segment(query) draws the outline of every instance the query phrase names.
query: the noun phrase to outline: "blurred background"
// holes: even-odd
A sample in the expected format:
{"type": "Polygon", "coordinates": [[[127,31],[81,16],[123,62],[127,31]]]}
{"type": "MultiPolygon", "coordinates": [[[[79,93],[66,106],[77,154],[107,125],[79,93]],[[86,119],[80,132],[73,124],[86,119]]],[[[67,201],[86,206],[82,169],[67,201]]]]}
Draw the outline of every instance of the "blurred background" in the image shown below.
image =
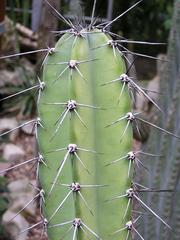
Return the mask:
{"type": "MultiPolygon", "coordinates": [[[[160,80],[164,79],[163,73],[166,67],[168,43],[175,48],[170,52],[175,54],[176,50],[176,43],[171,41],[170,32],[177,33],[177,26],[179,26],[176,20],[178,14],[174,12],[174,21],[173,18],[173,9],[179,8],[179,1],[167,0],[145,0],[112,25],[108,30],[117,34],[130,40],[136,40],[167,43],[164,45],[152,46],[133,44],[125,44],[126,47],[133,52],[137,52],[162,59],[164,61],[157,61],[148,57],[138,57],[135,61],[135,67],[132,68],[132,75],[136,78],[138,83],[146,87],[158,92],[160,87],[160,80]]],[[[42,0],[0,0],[0,57],[18,53],[53,47],[59,35],[51,32],[68,28],[59,19],[57,14],[42,0]]],[[[0,133],[10,130],[28,120],[36,117],[36,106],[35,91],[31,91],[27,93],[6,101],[1,101],[1,99],[17,92],[22,91],[33,86],[37,83],[37,75],[40,75],[40,68],[46,53],[37,51],[36,53],[12,58],[5,58],[0,60],[0,133]]],[[[9,240],[14,239],[18,232],[39,221],[40,219],[38,206],[34,203],[30,205],[20,214],[14,219],[12,224],[7,226],[8,220],[35,196],[35,190],[33,186],[35,185],[35,169],[33,164],[26,164],[21,167],[1,174],[0,179],[0,240],[9,240]],[[33,185],[28,185],[30,181],[33,185]]],[[[27,125],[22,128],[12,132],[7,136],[0,137],[0,171],[16,165],[24,161],[32,158],[36,153],[36,144],[32,125],[27,125]]],[[[94,0],[49,0],[53,7],[67,18],[75,23],[82,19],[89,23],[91,18],[91,14],[94,0]]],[[[98,0],[95,14],[98,23],[111,20],[137,2],[134,0],[98,0]]],[[[136,109],[143,111],[148,119],[157,118],[150,102],[138,95],[137,100],[136,109]]],[[[139,149],[142,145],[145,149],[149,136],[149,129],[145,126],[140,140],[135,132],[134,148],[139,149]]],[[[16,239],[23,239],[34,240],[38,239],[42,231],[33,229],[16,239]]],[[[162,97],[159,101],[159,94],[150,93],[153,100],[163,102],[162,97]]],[[[179,67],[179,58],[174,56],[177,60],[176,72],[173,76],[176,80],[179,67]]],[[[173,91],[175,91],[176,85],[175,83],[168,96],[173,97],[173,91]]],[[[179,177],[176,177],[176,185],[179,185],[179,177]]],[[[155,171],[153,167],[149,164],[150,170],[155,171]]],[[[128,56],[133,62],[133,55],[128,56]]],[[[164,103],[163,109],[168,108],[164,103]]],[[[152,239],[161,239],[152,236],[152,239]]],[[[167,126],[161,120],[162,125],[167,126]]],[[[170,82],[168,78],[165,82],[170,82]]],[[[178,170],[177,176],[180,174],[178,170]]]]}

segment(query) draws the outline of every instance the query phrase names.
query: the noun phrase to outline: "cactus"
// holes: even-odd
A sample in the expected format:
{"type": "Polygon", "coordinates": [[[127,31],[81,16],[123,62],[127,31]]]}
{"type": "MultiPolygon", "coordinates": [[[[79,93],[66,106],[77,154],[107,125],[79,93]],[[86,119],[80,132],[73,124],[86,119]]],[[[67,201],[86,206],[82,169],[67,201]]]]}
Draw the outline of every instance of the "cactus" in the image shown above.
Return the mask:
{"type": "MultiPolygon", "coordinates": [[[[153,178],[153,181],[143,175],[142,181],[147,185],[151,187],[152,186],[158,189],[168,189],[173,191],[165,193],[160,200],[156,193],[145,196],[145,202],[152,202],[152,207],[157,206],[158,211],[163,213],[163,218],[167,220],[171,226],[174,226],[173,231],[168,231],[161,226],[156,221],[147,218],[142,233],[147,239],[172,239],[174,240],[179,239],[180,234],[179,230],[180,228],[179,213],[180,209],[179,201],[180,197],[179,192],[179,150],[180,146],[179,141],[166,135],[162,134],[158,135],[156,131],[152,131],[148,141],[144,146],[147,151],[154,152],[159,152],[159,156],[154,160],[147,158],[146,160],[150,173],[153,178]]],[[[168,51],[167,59],[169,60],[161,70],[160,79],[160,88],[165,97],[163,99],[159,99],[160,104],[164,112],[164,116],[159,116],[157,119],[157,123],[162,126],[171,131],[177,132],[179,135],[179,125],[178,121],[179,113],[179,104],[180,98],[179,94],[180,84],[180,78],[179,74],[180,68],[179,66],[180,62],[180,51],[179,47],[180,35],[180,0],[175,0],[174,13],[172,28],[170,33],[168,51]]]]}
{"type": "MultiPolygon", "coordinates": [[[[128,170],[128,162],[124,161],[119,165],[104,166],[109,162],[130,151],[132,147],[132,134],[130,129],[120,142],[121,135],[125,125],[123,122],[115,127],[104,128],[115,119],[127,112],[131,110],[130,100],[127,92],[124,92],[120,100],[120,105],[117,104],[118,97],[121,90],[121,84],[102,85],[108,82],[119,77],[125,70],[125,64],[116,49],[114,54],[112,48],[108,45],[101,48],[96,48],[110,41],[110,37],[96,29],[92,30],[85,29],[81,31],[82,36],[70,33],[65,34],[57,43],[53,53],[48,58],[43,71],[43,80],[45,84],[45,88],[41,95],[39,106],[39,116],[42,122],[44,128],[39,128],[38,133],[38,139],[40,147],[40,152],[43,156],[49,168],[45,166],[40,167],[40,181],[44,190],[47,193],[45,198],[47,219],[50,217],[57,207],[63,200],[67,193],[68,187],[60,186],[54,186],[58,183],[63,183],[70,184],[78,182],[80,184],[91,185],[93,186],[87,189],[82,187],[82,195],[84,199],[74,191],[69,198],[56,215],[52,219],[52,223],[59,223],[70,219],[81,218],[86,222],[91,229],[100,229],[99,233],[103,238],[120,226],[120,222],[124,214],[123,209],[126,208],[127,200],[108,202],[104,202],[107,200],[126,190],[130,184],[127,174],[128,170]],[[123,176],[123,180],[119,181],[117,175],[123,176]],[[59,151],[55,149],[63,149],[59,151]],[[118,210],[119,214],[115,214],[118,210]]],[[[65,229],[50,229],[49,233],[52,239],[57,239],[59,235],[65,229]]]]}
{"type": "MultiPolygon", "coordinates": [[[[95,0],[90,25],[84,28],[75,25],[58,13],[59,17],[67,24],[70,29],[59,33],[64,33],[53,48],[38,50],[47,53],[44,63],[42,79],[38,79],[39,84],[33,87],[38,90],[37,104],[38,108],[38,117],[0,135],[1,137],[22,126],[34,123],[38,145],[38,156],[8,169],[6,171],[19,167],[30,162],[35,162],[37,166],[37,172],[36,176],[39,183],[38,193],[32,201],[39,199],[42,220],[21,232],[37,227],[42,228],[42,234],[47,232],[49,240],[66,239],[80,240],[89,239],[132,239],[135,233],[140,239],[144,239],[136,228],[136,224],[143,214],[133,211],[136,207],[135,201],[146,209],[168,228],[172,228],[166,222],[139,197],[138,193],[150,190],[141,184],[134,181],[137,167],[144,165],[137,155],[148,155],[152,157],[157,155],[140,151],[134,153],[132,144],[133,136],[131,126],[135,127],[140,135],[139,122],[147,124],[169,135],[179,138],[176,134],[151,123],[142,118],[138,112],[131,112],[131,103],[134,98],[134,91],[142,94],[155,105],[157,109],[161,111],[161,109],[142,88],[137,85],[132,78],[128,76],[129,68],[126,70],[125,55],[119,49],[126,40],[112,40],[112,33],[107,30],[108,27],[142,1],[141,0],[110,22],[106,23],[100,27],[94,25],[94,13],[96,4],[95,0]]],[[[140,44],[153,44],[136,41],[140,44]]],[[[15,95],[1,99],[6,100],[15,95]]],[[[33,90],[31,86],[27,91],[33,90]]],[[[49,6],[53,7],[45,0],[49,6]]]]}

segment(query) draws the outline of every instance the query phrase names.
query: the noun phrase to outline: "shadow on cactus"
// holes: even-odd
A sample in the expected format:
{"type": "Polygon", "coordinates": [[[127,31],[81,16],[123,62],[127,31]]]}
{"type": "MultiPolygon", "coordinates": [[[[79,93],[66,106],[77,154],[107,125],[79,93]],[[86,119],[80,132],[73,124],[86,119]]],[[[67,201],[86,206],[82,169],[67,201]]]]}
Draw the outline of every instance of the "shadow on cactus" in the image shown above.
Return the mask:
{"type": "MultiPolygon", "coordinates": [[[[42,236],[47,234],[49,240],[66,239],[78,240],[89,239],[132,239],[134,235],[140,239],[144,239],[138,229],[139,219],[144,217],[144,213],[140,211],[135,211],[137,205],[141,206],[149,214],[156,218],[171,232],[171,226],[163,219],[147,204],[140,197],[141,192],[163,191],[148,188],[134,181],[135,177],[138,168],[144,171],[148,170],[141,159],[141,155],[156,157],[156,154],[133,150],[132,142],[133,138],[132,127],[141,135],[138,123],[142,122],[175,138],[180,138],[175,134],[143,119],[140,112],[132,112],[132,103],[135,99],[135,93],[140,93],[151,102],[163,114],[161,109],[148,95],[149,90],[141,88],[129,74],[128,65],[132,66],[134,62],[129,61],[125,53],[140,56],[154,58],[149,56],[128,51],[123,44],[129,42],[137,44],[157,45],[157,43],[138,41],[129,41],[109,31],[110,26],[143,1],[141,0],[111,21],[96,25],[95,13],[96,1],[94,3],[91,19],[89,25],[76,24],[63,17],[49,2],[45,0],[48,7],[68,26],[67,30],[56,32],[61,36],[54,48],[43,50],[47,52],[44,62],[42,77],[38,84],[27,89],[28,92],[35,88],[38,92],[37,100],[38,118],[17,127],[16,129],[28,124],[34,124],[38,146],[38,156],[4,171],[10,171],[27,163],[34,161],[37,167],[36,177],[39,183],[39,188],[36,188],[38,194],[31,201],[39,200],[42,220],[19,233],[23,233],[34,228],[40,228],[42,236]]],[[[0,135],[2,136],[14,130],[14,129],[0,135]]],[[[8,99],[15,96],[11,95],[8,99]]]]}

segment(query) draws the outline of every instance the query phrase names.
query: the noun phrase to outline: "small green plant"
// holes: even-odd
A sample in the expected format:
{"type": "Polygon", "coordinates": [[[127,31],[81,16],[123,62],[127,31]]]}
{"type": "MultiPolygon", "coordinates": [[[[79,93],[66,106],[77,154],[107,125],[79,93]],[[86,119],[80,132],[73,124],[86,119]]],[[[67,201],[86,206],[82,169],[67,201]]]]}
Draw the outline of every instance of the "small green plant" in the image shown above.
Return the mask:
{"type": "Polygon", "coordinates": [[[24,117],[22,118],[26,118],[34,116],[36,113],[36,104],[33,91],[29,94],[24,94],[26,93],[26,89],[30,89],[31,88],[32,90],[36,88],[35,85],[35,81],[34,77],[33,79],[26,78],[23,82],[15,86],[14,84],[9,83],[5,85],[5,86],[1,88],[1,95],[5,100],[6,96],[8,100],[9,96],[10,95],[14,95],[14,97],[16,96],[17,92],[21,92],[23,94],[21,95],[18,94],[18,95],[14,101],[4,101],[1,105],[1,116],[8,115],[18,115],[24,117]]]}
{"type": "MultiPolygon", "coordinates": [[[[67,239],[80,240],[89,239],[131,239],[134,232],[140,239],[144,239],[137,229],[139,218],[143,217],[143,213],[133,210],[136,202],[159,220],[166,228],[172,229],[155,211],[140,198],[139,193],[152,190],[134,181],[137,168],[141,167],[146,171],[143,162],[139,159],[139,155],[157,156],[154,154],[141,151],[134,152],[132,144],[133,137],[132,126],[140,133],[138,122],[142,122],[165,133],[178,138],[178,136],[158,126],[143,119],[140,112],[133,112],[131,102],[135,101],[134,92],[140,93],[155,105],[161,113],[161,108],[151,99],[144,89],[137,85],[128,74],[133,62],[127,70],[125,62],[127,50],[122,44],[129,41],[124,39],[112,40],[114,34],[108,31],[108,27],[143,1],[141,0],[110,22],[97,25],[94,17],[96,0],[93,8],[91,21],[88,26],[77,25],[66,19],[51,6],[49,2],[45,0],[62,21],[68,25],[69,29],[58,33],[63,35],[57,42],[55,47],[41,50],[47,52],[44,64],[42,78],[35,87],[38,91],[38,117],[19,126],[15,129],[34,122],[39,150],[38,156],[8,169],[6,171],[19,167],[30,162],[35,162],[37,166],[37,179],[39,183],[38,193],[33,200],[39,199],[42,220],[21,232],[22,233],[35,227],[41,227],[43,234],[47,233],[50,240],[67,239]]],[[[130,41],[133,43],[154,45],[152,43],[137,41],[130,41]]],[[[0,137],[14,130],[14,129],[1,134],[0,137]]],[[[31,86],[27,91],[33,90],[31,86]]]]}
{"type": "Polygon", "coordinates": [[[5,177],[0,176],[0,231],[1,239],[6,240],[6,239],[10,239],[10,235],[9,237],[8,234],[4,228],[4,226],[2,224],[2,217],[4,213],[8,208],[9,202],[7,197],[7,193],[8,191],[6,187],[7,183],[7,181],[5,177]]]}

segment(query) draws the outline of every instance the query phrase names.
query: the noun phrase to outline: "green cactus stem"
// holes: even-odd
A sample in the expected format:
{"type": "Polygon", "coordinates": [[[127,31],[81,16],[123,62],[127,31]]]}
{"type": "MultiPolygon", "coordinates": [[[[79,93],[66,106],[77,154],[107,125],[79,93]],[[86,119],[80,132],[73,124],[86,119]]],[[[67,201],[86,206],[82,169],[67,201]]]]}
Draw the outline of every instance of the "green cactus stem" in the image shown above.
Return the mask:
{"type": "Polygon", "coordinates": [[[132,131],[130,127],[121,138],[127,124],[123,121],[116,125],[105,127],[110,123],[131,110],[131,101],[126,88],[119,98],[123,83],[119,81],[113,83],[105,84],[118,78],[122,74],[126,72],[124,60],[117,50],[110,43],[111,37],[97,29],[91,30],[85,29],[78,32],[72,31],[62,36],[56,45],[54,51],[49,55],[43,70],[43,80],[45,87],[41,94],[38,109],[41,122],[43,127],[38,129],[39,150],[47,166],[41,165],[39,174],[41,187],[45,190],[45,202],[43,210],[48,223],[48,236],[50,240],[65,239],[87,239],[87,235],[91,238],[114,239],[125,239],[128,229],[113,235],[116,230],[123,228],[127,222],[131,220],[131,206],[129,206],[126,216],[124,216],[129,198],[112,199],[118,196],[124,194],[131,184],[131,180],[128,176],[129,161],[125,159],[114,164],[108,164],[132,151],[132,131]],[[55,223],[60,225],[55,227],[55,223]]]}

